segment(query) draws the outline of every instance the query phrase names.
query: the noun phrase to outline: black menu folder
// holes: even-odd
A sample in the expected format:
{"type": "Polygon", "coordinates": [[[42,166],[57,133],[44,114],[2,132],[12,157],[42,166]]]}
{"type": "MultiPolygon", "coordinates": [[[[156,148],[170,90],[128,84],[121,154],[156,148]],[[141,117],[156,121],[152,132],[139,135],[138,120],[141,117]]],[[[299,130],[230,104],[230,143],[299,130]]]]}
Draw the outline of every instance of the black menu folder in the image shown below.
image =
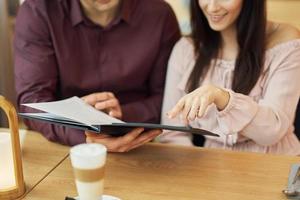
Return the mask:
{"type": "Polygon", "coordinates": [[[22,104],[23,106],[27,106],[44,112],[34,113],[18,113],[21,117],[33,120],[38,120],[51,123],[70,127],[83,130],[91,131],[97,133],[102,133],[109,134],[113,136],[120,136],[126,134],[134,128],[143,127],[145,131],[153,129],[161,129],[185,132],[196,134],[214,136],[218,137],[218,135],[203,129],[181,126],[176,126],[159,124],[145,123],[128,123],[112,117],[103,112],[95,109],[91,106],[87,104],[81,99],[77,97],[72,97],[64,100],[51,102],[37,103],[22,104]]]}

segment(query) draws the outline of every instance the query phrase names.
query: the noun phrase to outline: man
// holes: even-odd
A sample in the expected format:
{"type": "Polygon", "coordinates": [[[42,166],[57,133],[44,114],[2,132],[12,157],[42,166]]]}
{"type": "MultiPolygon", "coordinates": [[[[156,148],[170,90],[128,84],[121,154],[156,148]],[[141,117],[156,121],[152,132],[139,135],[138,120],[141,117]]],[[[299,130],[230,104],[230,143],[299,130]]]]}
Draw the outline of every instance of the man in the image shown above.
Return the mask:
{"type": "MultiPolygon", "coordinates": [[[[162,98],[167,62],[173,46],[180,36],[178,25],[174,14],[169,6],[160,0],[28,0],[20,8],[16,22],[15,45],[15,77],[18,103],[43,102],[58,100],[74,96],[82,97],[85,101],[97,109],[106,111],[110,115],[129,122],[159,122],[162,98]]],[[[73,145],[85,142],[97,142],[106,145],[109,151],[124,152],[139,146],[149,141],[162,132],[158,130],[145,132],[141,129],[135,129],[122,137],[114,138],[104,134],[100,136],[90,133],[85,134],[81,131],[34,121],[25,121],[29,127],[40,132],[50,140],[69,145],[73,145]]],[[[20,106],[20,111],[25,112],[31,112],[31,109],[20,106]]]]}

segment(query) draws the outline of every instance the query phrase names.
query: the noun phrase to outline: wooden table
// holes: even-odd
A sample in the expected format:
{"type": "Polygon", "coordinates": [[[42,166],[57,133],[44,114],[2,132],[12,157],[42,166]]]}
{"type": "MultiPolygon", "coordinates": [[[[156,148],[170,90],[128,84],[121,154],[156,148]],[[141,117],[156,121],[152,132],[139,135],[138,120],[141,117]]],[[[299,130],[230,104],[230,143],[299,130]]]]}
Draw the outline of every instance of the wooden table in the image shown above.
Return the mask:
{"type": "Polygon", "coordinates": [[[46,177],[56,167],[68,156],[69,151],[69,147],[50,142],[45,139],[41,134],[33,131],[27,131],[25,139],[24,144],[22,155],[23,165],[24,178],[26,186],[26,193],[28,193],[46,177]]]}
{"type": "MultiPolygon", "coordinates": [[[[268,200],[287,199],[281,192],[286,185],[290,164],[300,162],[300,157],[284,156],[277,156],[249,153],[241,153],[228,151],[197,148],[191,148],[157,144],[149,144],[136,150],[126,153],[119,154],[117,153],[108,155],[105,178],[105,194],[110,194],[122,198],[122,200],[202,200],[224,200],[228,199],[233,200],[252,200],[256,199],[263,200],[268,200]]],[[[69,158],[64,161],[29,193],[25,199],[31,200],[64,199],[65,196],[76,196],[76,190],[70,162],[69,158]]]]}

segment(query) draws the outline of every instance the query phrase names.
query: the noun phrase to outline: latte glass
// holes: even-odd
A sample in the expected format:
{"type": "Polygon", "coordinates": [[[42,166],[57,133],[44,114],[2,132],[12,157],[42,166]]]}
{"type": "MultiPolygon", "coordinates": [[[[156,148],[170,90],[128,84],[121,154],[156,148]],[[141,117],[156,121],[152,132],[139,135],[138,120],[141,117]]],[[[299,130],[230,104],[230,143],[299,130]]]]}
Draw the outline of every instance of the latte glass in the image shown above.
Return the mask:
{"type": "Polygon", "coordinates": [[[104,170],[106,159],[107,151],[106,147],[100,144],[81,144],[71,148],[70,152],[70,156],[75,178],[76,186],[79,197],[80,200],[101,200],[103,194],[104,174],[104,170]]]}

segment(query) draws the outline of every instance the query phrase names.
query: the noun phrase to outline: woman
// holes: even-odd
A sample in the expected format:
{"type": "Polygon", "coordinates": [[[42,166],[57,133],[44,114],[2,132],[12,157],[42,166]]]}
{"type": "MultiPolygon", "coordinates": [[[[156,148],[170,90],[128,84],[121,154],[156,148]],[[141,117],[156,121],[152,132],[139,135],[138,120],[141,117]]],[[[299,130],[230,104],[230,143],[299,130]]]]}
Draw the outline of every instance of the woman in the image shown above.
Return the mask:
{"type": "MultiPolygon", "coordinates": [[[[300,155],[300,144],[294,133],[293,121],[300,92],[300,36],[298,30],[288,25],[266,22],[266,0],[192,0],[191,5],[192,33],[190,38],[182,38],[175,46],[170,59],[163,105],[162,123],[169,124],[188,124],[194,127],[206,129],[219,134],[219,138],[206,137],[205,146],[216,148],[225,147],[233,150],[295,155],[300,155]]],[[[164,143],[174,143],[192,146],[191,135],[177,132],[166,132],[157,139],[164,143]]]]}

